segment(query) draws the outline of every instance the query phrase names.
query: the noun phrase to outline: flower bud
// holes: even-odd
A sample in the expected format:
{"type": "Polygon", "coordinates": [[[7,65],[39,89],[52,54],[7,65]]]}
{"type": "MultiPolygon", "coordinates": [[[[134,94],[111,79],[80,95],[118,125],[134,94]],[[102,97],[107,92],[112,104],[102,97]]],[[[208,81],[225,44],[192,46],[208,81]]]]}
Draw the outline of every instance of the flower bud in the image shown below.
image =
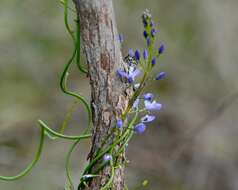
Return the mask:
{"type": "Polygon", "coordinates": [[[116,127],[120,129],[120,127],[121,129],[123,125],[123,121],[120,119],[119,118],[116,122],[116,127]]]}
{"type": "Polygon", "coordinates": [[[103,157],[104,162],[108,162],[112,160],[112,156],[109,154],[105,154],[103,157]]]}
{"type": "Polygon", "coordinates": [[[152,64],[153,67],[156,63],[157,62],[156,57],[154,57],[151,62],[152,64]]]}
{"type": "Polygon", "coordinates": [[[157,80],[161,80],[161,79],[165,78],[166,74],[165,72],[160,72],[156,77],[155,79],[157,80]]]}
{"type": "Polygon", "coordinates": [[[143,56],[145,60],[148,58],[148,50],[146,48],[143,52],[143,56]]]}
{"type": "Polygon", "coordinates": [[[165,48],[164,44],[161,44],[161,45],[158,50],[158,53],[161,54],[164,52],[165,48]]]}
{"type": "Polygon", "coordinates": [[[140,54],[139,50],[136,50],[135,52],[135,56],[136,60],[138,60],[139,62],[140,58],[140,54]]]}
{"type": "Polygon", "coordinates": [[[138,134],[142,134],[145,130],[146,129],[146,125],[144,123],[141,123],[137,124],[134,128],[134,132],[138,134]]]}

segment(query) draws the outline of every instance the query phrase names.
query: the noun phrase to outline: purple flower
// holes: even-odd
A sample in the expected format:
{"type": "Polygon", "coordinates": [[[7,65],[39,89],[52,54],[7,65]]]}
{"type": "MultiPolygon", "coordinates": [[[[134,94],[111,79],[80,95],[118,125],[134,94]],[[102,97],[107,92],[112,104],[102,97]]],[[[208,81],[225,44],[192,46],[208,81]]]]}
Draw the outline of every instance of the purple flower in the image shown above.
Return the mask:
{"type": "Polygon", "coordinates": [[[120,119],[119,118],[116,122],[116,127],[120,129],[120,127],[121,129],[123,125],[123,121],[120,119]]]}
{"type": "Polygon", "coordinates": [[[143,22],[145,28],[148,24],[147,21],[144,17],[143,20],[143,22]]]}
{"type": "Polygon", "coordinates": [[[145,130],[146,129],[146,125],[144,123],[141,123],[137,124],[134,128],[134,132],[138,134],[142,134],[145,130]]]}
{"type": "Polygon", "coordinates": [[[151,101],[153,98],[155,96],[151,93],[148,93],[144,94],[144,100],[146,100],[151,101]]]}
{"type": "Polygon", "coordinates": [[[140,70],[134,67],[130,67],[129,69],[128,78],[128,82],[130,83],[134,82],[136,75],[137,77],[140,73],[140,70]]]}
{"type": "Polygon", "coordinates": [[[135,68],[131,66],[130,68],[129,66],[129,72],[126,72],[119,69],[118,71],[117,69],[117,74],[121,77],[127,78],[128,82],[129,83],[133,83],[135,79],[135,77],[139,75],[140,74],[140,70],[135,68]]]}
{"type": "Polygon", "coordinates": [[[151,42],[150,38],[147,38],[146,43],[147,41],[147,45],[148,47],[151,43],[151,42]]]}
{"type": "Polygon", "coordinates": [[[164,52],[165,48],[164,44],[161,44],[158,50],[158,53],[161,54],[164,52]]]}
{"type": "Polygon", "coordinates": [[[134,102],[132,107],[134,108],[132,109],[137,109],[139,105],[140,101],[140,99],[138,97],[134,102]]]}
{"type": "Polygon", "coordinates": [[[130,57],[134,57],[134,53],[133,49],[130,49],[129,48],[128,53],[130,57]]]}
{"type": "Polygon", "coordinates": [[[159,110],[163,107],[162,106],[161,104],[156,102],[156,101],[151,102],[151,101],[146,100],[144,101],[145,109],[149,110],[147,111],[159,110]]]}
{"type": "Polygon", "coordinates": [[[157,32],[155,28],[152,28],[151,31],[151,36],[154,37],[156,33],[157,32]]]}
{"type": "Polygon", "coordinates": [[[135,52],[135,56],[136,60],[138,60],[139,62],[140,58],[140,54],[139,50],[136,50],[135,52]]]}
{"type": "Polygon", "coordinates": [[[155,116],[151,115],[145,115],[145,116],[141,118],[141,122],[144,123],[148,123],[154,120],[155,118],[155,116]]]}
{"type": "Polygon", "coordinates": [[[148,50],[146,48],[143,52],[143,56],[145,60],[146,59],[148,58],[148,50]]]}
{"type": "Polygon", "coordinates": [[[150,26],[153,27],[154,25],[154,21],[151,21],[150,26]]]}
{"type": "Polygon", "coordinates": [[[143,34],[146,39],[148,37],[148,33],[145,31],[144,30],[143,34]]]}
{"type": "Polygon", "coordinates": [[[160,80],[166,77],[166,73],[164,72],[160,72],[156,77],[155,79],[158,80],[160,80]]]}
{"type": "Polygon", "coordinates": [[[151,62],[152,64],[153,67],[156,63],[157,62],[156,57],[154,57],[151,62]]]}
{"type": "Polygon", "coordinates": [[[117,69],[117,73],[120,77],[124,77],[127,78],[128,77],[128,73],[119,69],[118,71],[117,69]]]}
{"type": "Polygon", "coordinates": [[[118,37],[119,42],[122,43],[124,40],[124,38],[122,34],[119,34],[118,37]]]}
{"type": "Polygon", "coordinates": [[[103,157],[104,162],[107,162],[112,160],[112,156],[109,154],[105,154],[103,157]]]}

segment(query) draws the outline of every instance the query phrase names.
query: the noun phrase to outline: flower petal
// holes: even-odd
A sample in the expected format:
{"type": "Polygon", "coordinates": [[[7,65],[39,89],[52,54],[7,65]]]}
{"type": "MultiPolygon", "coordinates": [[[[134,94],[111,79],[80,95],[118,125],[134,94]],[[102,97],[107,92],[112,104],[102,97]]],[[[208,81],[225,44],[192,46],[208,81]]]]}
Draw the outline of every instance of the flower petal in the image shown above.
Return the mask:
{"type": "Polygon", "coordinates": [[[109,154],[105,154],[103,157],[104,162],[107,162],[112,160],[112,156],[109,154]]]}
{"type": "Polygon", "coordinates": [[[123,121],[120,119],[119,118],[116,122],[116,127],[120,129],[120,127],[121,129],[123,125],[123,121]]]}
{"type": "Polygon", "coordinates": [[[146,129],[146,125],[144,123],[141,123],[137,124],[134,128],[134,132],[138,134],[142,134],[145,130],[146,129]]]}
{"type": "Polygon", "coordinates": [[[140,99],[138,97],[134,102],[132,107],[134,108],[132,109],[137,109],[139,105],[140,101],[140,99]]]}
{"type": "Polygon", "coordinates": [[[153,67],[156,63],[157,62],[156,57],[154,57],[151,62],[152,64],[153,67]]]}
{"type": "Polygon", "coordinates": [[[159,103],[155,102],[156,101],[151,102],[147,100],[145,100],[144,103],[146,109],[150,111],[156,110],[160,110],[162,107],[163,106],[159,103]]]}
{"type": "Polygon", "coordinates": [[[133,49],[130,49],[129,48],[128,53],[130,57],[134,57],[134,53],[133,49]]]}
{"type": "Polygon", "coordinates": [[[143,56],[145,60],[148,58],[148,50],[146,48],[143,52],[143,56]]]}
{"type": "Polygon", "coordinates": [[[155,79],[158,80],[160,80],[166,77],[166,73],[164,72],[160,72],[156,77],[155,79]]]}
{"type": "Polygon", "coordinates": [[[145,116],[141,118],[141,122],[144,123],[148,123],[152,121],[156,118],[154,115],[145,115],[145,116]]]}
{"type": "Polygon", "coordinates": [[[117,74],[121,77],[123,77],[128,78],[128,74],[126,72],[119,69],[118,71],[117,69],[117,74]]]}
{"type": "Polygon", "coordinates": [[[151,93],[148,93],[144,94],[144,100],[149,100],[150,102],[153,98],[155,96],[151,93]]]}
{"type": "Polygon", "coordinates": [[[145,31],[144,30],[143,34],[146,39],[148,37],[148,33],[145,31]]]}
{"type": "Polygon", "coordinates": [[[134,78],[140,74],[140,70],[139,69],[135,69],[132,73],[129,74],[130,77],[134,78]]]}
{"type": "Polygon", "coordinates": [[[154,37],[156,33],[157,32],[155,28],[152,28],[151,31],[151,36],[154,37]]]}
{"type": "Polygon", "coordinates": [[[164,52],[165,48],[164,44],[161,44],[158,50],[158,53],[161,54],[164,52]]]}
{"type": "Polygon", "coordinates": [[[135,56],[136,60],[138,60],[139,62],[140,58],[140,51],[138,50],[135,51],[135,56]]]}

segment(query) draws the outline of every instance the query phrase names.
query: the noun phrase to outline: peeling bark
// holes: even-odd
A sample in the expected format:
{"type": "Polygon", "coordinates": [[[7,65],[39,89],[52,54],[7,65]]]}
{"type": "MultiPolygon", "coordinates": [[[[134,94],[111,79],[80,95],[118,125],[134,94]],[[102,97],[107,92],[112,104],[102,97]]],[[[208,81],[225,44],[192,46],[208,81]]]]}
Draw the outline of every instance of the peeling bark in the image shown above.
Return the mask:
{"type": "MultiPolygon", "coordinates": [[[[101,144],[103,140],[115,125],[116,116],[120,116],[127,105],[131,93],[126,93],[127,85],[120,80],[116,74],[117,69],[126,67],[121,55],[120,45],[117,39],[118,34],[117,31],[112,2],[111,0],[74,0],[80,21],[81,32],[81,36],[83,44],[83,48],[89,69],[89,73],[91,90],[91,105],[93,113],[93,132],[91,153],[89,155],[89,159],[93,160],[96,150],[101,147],[101,144]]],[[[88,184],[90,189],[95,190],[99,190],[107,181],[110,175],[110,167],[107,167],[99,174],[103,176],[95,178],[88,184]]],[[[123,162],[124,158],[123,153],[120,161],[122,164],[115,172],[115,176],[112,189],[121,190],[124,188],[124,166],[123,162]]],[[[109,141],[106,143],[110,143],[110,139],[109,141]]]]}

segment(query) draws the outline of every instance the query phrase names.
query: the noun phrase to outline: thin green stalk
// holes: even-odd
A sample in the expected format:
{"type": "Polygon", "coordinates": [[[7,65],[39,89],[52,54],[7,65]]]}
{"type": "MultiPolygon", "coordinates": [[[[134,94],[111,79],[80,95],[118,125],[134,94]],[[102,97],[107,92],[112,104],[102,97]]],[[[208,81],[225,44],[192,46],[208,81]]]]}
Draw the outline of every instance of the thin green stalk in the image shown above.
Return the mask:
{"type": "Polygon", "coordinates": [[[93,174],[97,174],[98,173],[107,165],[109,164],[106,162],[105,162],[102,164],[97,168],[95,170],[93,173],[93,174]]]}
{"type": "Polygon", "coordinates": [[[44,142],[44,130],[45,130],[42,126],[40,136],[40,141],[38,146],[37,151],[34,157],[34,158],[31,163],[27,166],[25,170],[24,170],[18,174],[14,176],[0,176],[0,180],[8,181],[12,181],[17,180],[23,177],[29,173],[33,168],[40,158],[41,153],[42,153],[44,142]]]}
{"type": "Polygon", "coordinates": [[[75,49],[72,56],[71,57],[68,62],[65,66],[65,67],[61,76],[60,83],[61,90],[66,94],[67,94],[76,98],[81,101],[84,105],[87,111],[88,115],[88,123],[87,132],[91,126],[92,119],[92,115],[90,106],[87,102],[84,97],[80,95],[73,92],[69,91],[68,90],[64,83],[65,79],[66,76],[70,66],[72,64],[77,51],[76,48],[75,49]]]}
{"type": "Polygon", "coordinates": [[[78,69],[82,72],[86,74],[88,74],[88,70],[83,67],[80,60],[80,43],[81,45],[80,36],[80,20],[78,17],[76,24],[76,29],[77,27],[76,32],[76,47],[77,51],[76,58],[76,63],[78,67],[78,69]]]}
{"type": "Polygon", "coordinates": [[[47,126],[42,120],[38,120],[39,123],[41,128],[45,128],[44,129],[49,138],[54,140],[55,138],[56,137],[65,139],[70,140],[86,139],[91,137],[91,134],[87,134],[78,136],[74,136],[66,135],[56,132],[47,126]],[[54,136],[51,136],[52,135],[54,136]]]}
{"type": "Polygon", "coordinates": [[[131,128],[131,131],[127,137],[124,143],[122,144],[117,153],[115,156],[116,157],[118,157],[123,151],[125,147],[125,145],[126,147],[128,143],[132,137],[134,133],[134,132],[131,128]]]}
{"type": "Polygon", "coordinates": [[[74,101],[72,105],[71,105],[64,118],[62,125],[60,129],[60,133],[64,133],[65,130],[68,125],[69,121],[72,116],[73,113],[75,109],[77,104],[78,104],[78,100],[74,101]]]}
{"type": "MultiPolygon", "coordinates": [[[[72,8],[66,5],[67,8],[74,13],[77,14],[77,12],[72,8]]],[[[59,0],[62,5],[65,6],[65,0],[59,0]]]]}
{"type": "MultiPolygon", "coordinates": [[[[123,140],[127,135],[129,131],[127,130],[121,135],[123,136],[119,137],[115,140],[111,146],[107,147],[98,154],[88,165],[85,169],[83,173],[83,175],[87,174],[99,159],[101,159],[103,155],[104,155],[109,151],[113,150],[117,144],[121,142],[121,140],[123,140]]],[[[137,112],[130,123],[128,127],[129,128],[131,128],[135,122],[138,116],[138,112],[137,112]]],[[[84,181],[82,179],[78,187],[78,190],[80,190],[81,186],[82,186],[84,181]]]]}
{"type": "Polygon", "coordinates": [[[76,24],[76,36],[75,38],[73,30],[70,27],[68,20],[68,0],[65,0],[64,3],[64,20],[65,26],[72,39],[76,49],[76,63],[80,71],[87,74],[89,72],[84,68],[82,66],[80,60],[80,43],[81,45],[80,38],[80,23],[79,18],[77,19],[76,24]]]}
{"type": "Polygon", "coordinates": [[[104,186],[99,190],[108,190],[110,188],[113,181],[113,180],[115,173],[115,169],[113,164],[113,160],[114,159],[110,160],[111,174],[109,179],[105,186],[104,186]]]}
{"type": "Polygon", "coordinates": [[[124,186],[124,190],[129,190],[126,184],[124,186]]]}
{"type": "MultiPolygon", "coordinates": [[[[87,111],[88,117],[88,124],[86,130],[85,128],[85,132],[88,132],[92,124],[92,115],[91,111],[90,106],[87,102],[85,98],[82,96],[73,92],[69,91],[66,84],[68,73],[69,68],[73,62],[78,50],[77,49],[77,45],[76,40],[74,36],[74,34],[69,25],[68,20],[68,12],[67,8],[68,4],[68,0],[65,0],[64,3],[64,18],[65,26],[72,39],[74,43],[74,50],[72,55],[69,60],[66,64],[62,74],[61,73],[60,86],[61,90],[66,94],[72,96],[76,98],[81,102],[83,103],[87,111]]],[[[79,45],[80,47],[80,44],[79,45]]]]}
{"type": "Polygon", "coordinates": [[[68,20],[68,0],[64,0],[64,21],[66,28],[68,32],[72,38],[75,43],[75,39],[73,30],[71,30],[68,20]]]}
{"type": "Polygon", "coordinates": [[[73,183],[70,171],[70,159],[73,151],[76,147],[80,141],[82,139],[78,139],[78,140],[74,142],[69,151],[67,154],[66,159],[66,163],[65,167],[68,183],[69,181],[69,185],[70,189],[74,189],[73,183]]]}

